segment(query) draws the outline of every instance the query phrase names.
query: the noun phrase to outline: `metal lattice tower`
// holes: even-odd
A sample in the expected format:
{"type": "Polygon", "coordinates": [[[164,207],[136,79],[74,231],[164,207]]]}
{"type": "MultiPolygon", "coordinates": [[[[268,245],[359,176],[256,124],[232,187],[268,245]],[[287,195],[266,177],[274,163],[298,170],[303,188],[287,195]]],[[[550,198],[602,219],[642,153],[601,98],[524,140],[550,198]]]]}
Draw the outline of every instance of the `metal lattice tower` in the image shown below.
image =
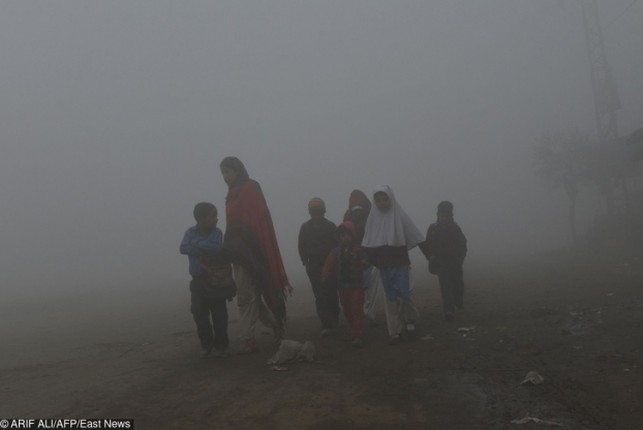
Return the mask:
{"type": "Polygon", "coordinates": [[[616,112],[621,106],[617,90],[607,61],[598,11],[597,0],[581,0],[585,34],[595,106],[597,131],[599,142],[604,143],[614,142],[618,137],[618,130],[616,116],[616,112]]]}

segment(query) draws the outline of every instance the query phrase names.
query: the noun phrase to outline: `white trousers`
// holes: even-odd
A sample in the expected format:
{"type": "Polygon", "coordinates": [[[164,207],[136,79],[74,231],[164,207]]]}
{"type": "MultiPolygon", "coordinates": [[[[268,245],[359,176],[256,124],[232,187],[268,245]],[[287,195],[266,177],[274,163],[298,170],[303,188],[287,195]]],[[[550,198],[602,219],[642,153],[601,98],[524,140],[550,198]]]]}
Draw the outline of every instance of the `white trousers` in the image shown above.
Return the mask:
{"type": "Polygon", "coordinates": [[[273,329],[276,327],[276,321],[272,313],[262,301],[261,293],[253,280],[247,271],[242,267],[238,265],[233,265],[233,275],[237,288],[237,302],[240,314],[240,322],[241,338],[244,340],[254,339],[255,335],[256,322],[258,320],[268,328],[273,329]]]}

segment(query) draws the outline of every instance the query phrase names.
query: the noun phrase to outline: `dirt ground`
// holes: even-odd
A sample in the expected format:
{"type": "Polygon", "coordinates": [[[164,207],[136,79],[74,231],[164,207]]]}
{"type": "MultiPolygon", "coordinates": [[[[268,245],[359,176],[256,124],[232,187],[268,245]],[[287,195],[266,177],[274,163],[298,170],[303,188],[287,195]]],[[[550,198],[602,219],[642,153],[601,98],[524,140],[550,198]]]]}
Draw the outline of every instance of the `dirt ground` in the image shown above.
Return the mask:
{"type": "MultiPolygon", "coordinates": [[[[442,323],[436,279],[427,275],[417,275],[415,299],[422,314],[416,338],[391,347],[387,342],[383,311],[378,316],[377,326],[367,328],[365,349],[351,349],[344,325],[335,336],[322,338],[307,294],[291,300],[288,339],[313,341],[317,350],[316,362],[287,364],[287,370],[275,371],[265,363],[276,350],[269,333],[261,332],[258,354],[202,360],[188,309],[187,289],[150,289],[123,297],[123,291],[3,307],[2,314],[0,372],[0,418],[134,418],[136,429],[534,429],[538,428],[601,429],[637,429],[643,421],[643,261],[634,259],[602,264],[598,261],[569,259],[562,263],[544,259],[536,264],[467,270],[465,308],[453,323],[442,323]],[[541,385],[520,384],[529,371],[536,371],[545,379],[541,385]],[[529,416],[542,422],[511,423],[529,416]]],[[[231,335],[236,334],[236,304],[231,304],[231,335]]]]}

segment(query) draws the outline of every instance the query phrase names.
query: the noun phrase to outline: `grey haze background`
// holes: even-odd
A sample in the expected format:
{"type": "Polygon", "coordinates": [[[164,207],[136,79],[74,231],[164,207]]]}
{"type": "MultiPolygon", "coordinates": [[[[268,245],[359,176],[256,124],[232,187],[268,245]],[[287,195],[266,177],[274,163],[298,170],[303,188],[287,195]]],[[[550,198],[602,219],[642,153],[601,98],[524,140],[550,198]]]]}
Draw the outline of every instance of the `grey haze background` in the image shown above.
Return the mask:
{"type": "MultiPolygon", "coordinates": [[[[170,284],[185,289],[188,265],[177,249],[184,230],[193,223],[190,210],[196,201],[211,200],[223,211],[226,188],[217,168],[223,156],[237,155],[263,187],[272,212],[288,272],[296,288],[309,290],[295,249],[299,225],[307,219],[306,202],[316,195],[326,199],[329,219],[340,220],[352,188],[369,191],[378,184],[387,183],[422,230],[433,220],[436,204],[447,197],[456,203],[456,217],[470,238],[471,262],[502,259],[564,245],[568,241],[565,195],[544,190],[533,175],[529,145],[544,132],[564,127],[595,133],[593,105],[579,2],[558,0],[324,1],[148,1],[5,1],[0,3],[0,205],[0,281],[5,298],[119,287],[131,288],[170,284]]],[[[599,0],[608,53],[621,96],[620,128],[624,134],[641,125],[643,117],[643,1],[628,7],[632,0],[599,0]]]]}

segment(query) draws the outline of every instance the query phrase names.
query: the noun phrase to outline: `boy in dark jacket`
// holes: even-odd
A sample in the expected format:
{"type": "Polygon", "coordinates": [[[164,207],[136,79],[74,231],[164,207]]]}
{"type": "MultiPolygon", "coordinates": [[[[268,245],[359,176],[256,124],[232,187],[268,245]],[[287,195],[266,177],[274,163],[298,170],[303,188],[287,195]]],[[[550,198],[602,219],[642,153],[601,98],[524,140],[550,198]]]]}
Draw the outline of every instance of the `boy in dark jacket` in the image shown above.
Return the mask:
{"type": "Polygon", "coordinates": [[[357,241],[357,233],[353,224],[348,221],[343,223],[337,228],[336,233],[340,245],[332,250],[327,258],[322,271],[322,281],[327,287],[335,282],[342,309],[351,329],[352,346],[360,349],[363,345],[364,326],[363,317],[364,293],[364,270],[369,267],[365,252],[357,241]]]}
{"type": "Polygon", "coordinates": [[[337,244],[335,236],[336,225],[325,218],[325,202],[319,198],[312,198],[308,204],[310,219],[301,226],[298,238],[298,248],[300,257],[310,281],[314,296],[317,314],[321,322],[322,335],[327,336],[338,325],[339,307],[337,292],[330,285],[326,288],[322,287],[321,280],[322,267],[329,253],[337,244]]]}
{"type": "Polygon", "coordinates": [[[429,272],[438,276],[442,297],[445,321],[451,321],[454,317],[455,308],[461,309],[463,305],[464,284],[463,279],[463,263],[467,253],[467,241],[462,231],[453,219],[453,204],[448,201],[443,201],[438,204],[437,222],[429,225],[423,250],[429,261],[429,272]]]}

